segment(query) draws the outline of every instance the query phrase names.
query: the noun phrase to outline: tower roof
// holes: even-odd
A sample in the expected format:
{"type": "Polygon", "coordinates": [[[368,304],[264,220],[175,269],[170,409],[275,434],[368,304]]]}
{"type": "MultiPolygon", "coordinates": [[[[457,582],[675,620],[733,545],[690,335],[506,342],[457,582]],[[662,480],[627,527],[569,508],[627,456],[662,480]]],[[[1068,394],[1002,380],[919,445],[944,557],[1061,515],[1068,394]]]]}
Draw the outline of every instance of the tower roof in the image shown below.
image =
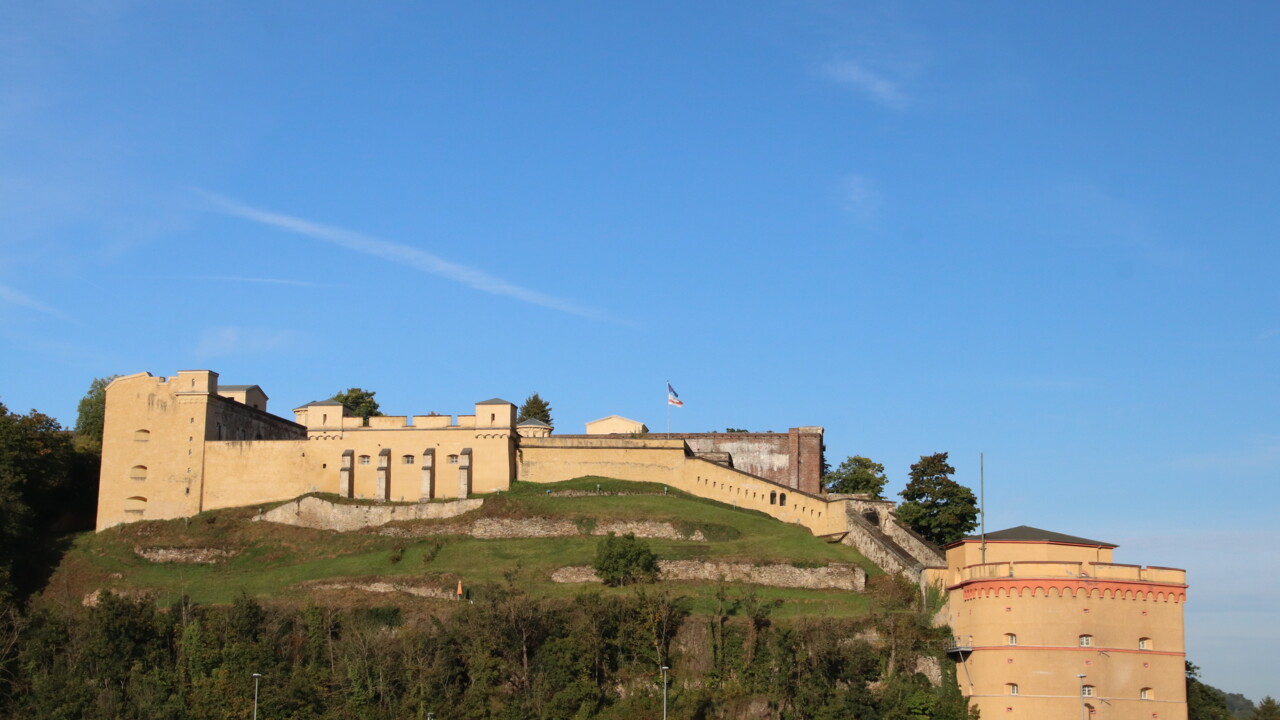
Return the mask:
{"type": "Polygon", "coordinates": [[[476,403],[478,405],[512,405],[514,404],[499,398],[491,398],[491,399],[483,401],[476,403]]]}
{"type": "MultiPolygon", "coordinates": [[[[1024,525],[988,533],[984,537],[989,542],[1047,542],[1089,546],[1115,548],[1117,544],[1073,536],[1024,525]]],[[[974,542],[983,540],[981,535],[970,535],[957,542],[974,542]]]]}

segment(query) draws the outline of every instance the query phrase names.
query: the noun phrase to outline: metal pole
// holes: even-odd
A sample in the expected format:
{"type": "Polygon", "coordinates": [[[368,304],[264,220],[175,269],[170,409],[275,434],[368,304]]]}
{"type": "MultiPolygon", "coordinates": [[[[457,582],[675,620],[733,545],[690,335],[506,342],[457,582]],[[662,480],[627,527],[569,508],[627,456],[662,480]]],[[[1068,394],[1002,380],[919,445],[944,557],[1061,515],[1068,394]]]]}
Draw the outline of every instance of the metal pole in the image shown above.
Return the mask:
{"type": "Polygon", "coordinates": [[[1080,692],[1081,714],[1081,720],[1087,720],[1086,702],[1084,692],[1084,680],[1087,676],[1084,674],[1078,674],[1077,676],[1080,682],[1080,692]]]}
{"type": "Polygon", "coordinates": [[[980,452],[980,503],[981,535],[982,539],[981,544],[981,559],[982,563],[986,563],[985,524],[985,473],[984,454],[980,452]]]}
{"type": "Polygon", "coordinates": [[[253,720],[257,720],[258,707],[259,685],[260,678],[262,677],[260,673],[253,673],[254,683],[254,701],[253,720]]]}
{"type": "Polygon", "coordinates": [[[669,668],[668,666],[662,666],[663,680],[663,720],[667,720],[667,675],[669,668]]]}

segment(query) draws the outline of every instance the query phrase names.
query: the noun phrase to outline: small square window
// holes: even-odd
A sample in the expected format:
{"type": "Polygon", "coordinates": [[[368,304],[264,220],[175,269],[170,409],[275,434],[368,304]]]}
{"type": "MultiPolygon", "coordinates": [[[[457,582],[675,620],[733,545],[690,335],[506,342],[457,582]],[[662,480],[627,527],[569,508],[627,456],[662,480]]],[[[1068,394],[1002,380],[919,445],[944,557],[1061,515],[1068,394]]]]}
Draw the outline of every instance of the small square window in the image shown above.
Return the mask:
{"type": "Polygon", "coordinates": [[[1079,636],[1079,647],[1093,647],[1093,637],[1088,634],[1079,636]]]}
{"type": "Polygon", "coordinates": [[[358,462],[362,465],[368,465],[370,462],[370,456],[366,455],[361,455],[358,462]]]}
{"type": "Polygon", "coordinates": [[[410,465],[415,462],[415,455],[404,455],[402,458],[402,463],[410,465]]]}

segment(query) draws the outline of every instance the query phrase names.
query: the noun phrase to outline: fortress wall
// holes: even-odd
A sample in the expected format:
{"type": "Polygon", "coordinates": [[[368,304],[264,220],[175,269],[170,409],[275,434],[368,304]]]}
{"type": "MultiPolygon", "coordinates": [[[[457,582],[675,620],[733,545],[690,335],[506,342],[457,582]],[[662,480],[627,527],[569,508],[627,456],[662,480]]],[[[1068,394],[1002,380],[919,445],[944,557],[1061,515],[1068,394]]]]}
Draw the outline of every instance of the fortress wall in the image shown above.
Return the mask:
{"type": "Polygon", "coordinates": [[[206,395],[208,411],[205,440],[216,441],[243,440],[301,440],[306,438],[306,427],[228,398],[217,395],[206,395]]]}
{"type": "Polygon", "coordinates": [[[591,475],[662,484],[699,496],[766,513],[785,522],[801,524],[819,535],[843,532],[846,528],[844,501],[831,502],[742,472],[689,456],[683,440],[565,437],[524,439],[521,444],[518,480],[530,482],[553,482],[591,475]],[[775,504],[769,503],[772,492],[775,504]],[[787,504],[781,505],[784,494],[787,504]]]}
{"type": "Polygon", "coordinates": [[[469,472],[471,493],[487,493],[509,488],[514,472],[514,442],[509,432],[501,428],[479,430],[466,428],[422,429],[415,427],[399,427],[392,429],[362,428],[311,440],[308,454],[315,454],[323,466],[315,470],[322,490],[339,493],[344,451],[351,450],[351,498],[379,498],[378,470],[386,457],[388,484],[381,499],[412,501],[420,500],[427,449],[433,451],[434,498],[455,498],[460,496],[462,469],[465,463],[464,450],[471,449],[469,472]],[[362,457],[368,457],[367,463],[360,462],[362,457]],[[404,462],[407,455],[412,462],[404,462]],[[457,462],[449,462],[452,455],[457,462]]]}
{"type": "Polygon", "coordinates": [[[147,372],[114,379],[107,387],[102,459],[99,482],[99,502],[96,527],[100,530],[124,522],[189,516],[199,512],[199,495],[207,415],[207,396],[199,394],[180,394],[176,392],[177,378],[154,377],[147,372]]]}
{"type": "Polygon", "coordinates": [[[309,452],[316,443],[305,440],[289,440],[237,441],[208,442],[206,446],[203,509],[209,510],[288,500],[312,491],[337,492],[337,476],[328,474],[321,470],[322,459],[318,453],[309,452]]]}

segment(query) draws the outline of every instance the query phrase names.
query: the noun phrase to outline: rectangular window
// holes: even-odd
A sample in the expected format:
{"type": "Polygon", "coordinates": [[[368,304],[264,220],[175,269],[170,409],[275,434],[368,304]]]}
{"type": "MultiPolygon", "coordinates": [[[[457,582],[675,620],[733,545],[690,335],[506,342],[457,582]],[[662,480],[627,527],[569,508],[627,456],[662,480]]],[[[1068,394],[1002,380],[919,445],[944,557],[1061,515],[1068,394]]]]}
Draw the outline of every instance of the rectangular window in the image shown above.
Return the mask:
{"type": "Polygon", "coordinates": [[[366,455],[361,455],[359,461],[361,465],[368,465],[370,462],[370,456],[366,455]]]}
{"type": "Polygon", "coordinates": [[[1080,635],[1079,638],[1079,647],[1093,647],[1093,639],[1091,635],[1080,635]]]}

